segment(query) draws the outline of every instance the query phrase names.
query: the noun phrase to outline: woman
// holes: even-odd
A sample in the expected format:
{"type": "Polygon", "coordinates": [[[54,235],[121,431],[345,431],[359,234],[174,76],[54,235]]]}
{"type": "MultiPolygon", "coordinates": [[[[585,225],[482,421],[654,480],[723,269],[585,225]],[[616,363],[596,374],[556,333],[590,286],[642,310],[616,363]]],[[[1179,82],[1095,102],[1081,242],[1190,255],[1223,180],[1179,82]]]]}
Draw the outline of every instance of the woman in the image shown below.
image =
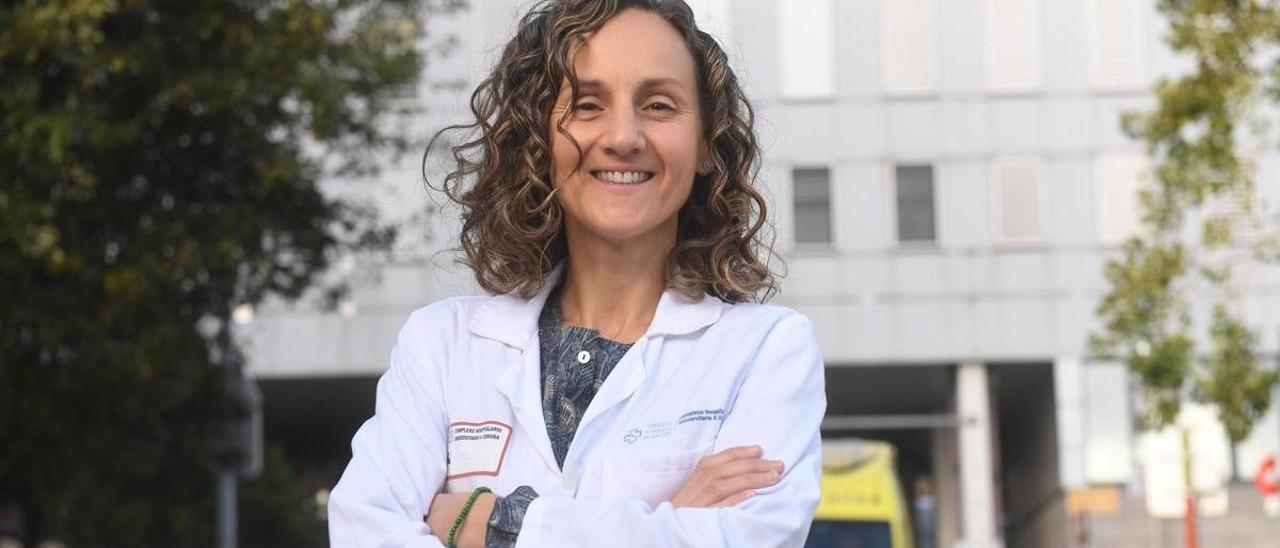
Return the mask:
{"type": "Polygon", "coordinates": [[[750,109],[719,45],[696,27],[688,7],[680,0],[562,0],[542,3],[524,17],[496,67],[472,97],[478,138],[453,149],[459,166],[446,180],[445,189],[463,208],[462,250],[479,283],[493,296],[445,299],[415,312],[401,332],[388,371],[379,383],[376,414],[355,435],[352,460],[329,501],[331,535],[334,546],[663,546],[795,546],[802,545],[820,493],[820,424],[825,408],[822,362],[810,322],[790,309],[747,302],[773,291],[773,276],[757,257],[765,203],[752,185],[758,156],[750,109]]]}

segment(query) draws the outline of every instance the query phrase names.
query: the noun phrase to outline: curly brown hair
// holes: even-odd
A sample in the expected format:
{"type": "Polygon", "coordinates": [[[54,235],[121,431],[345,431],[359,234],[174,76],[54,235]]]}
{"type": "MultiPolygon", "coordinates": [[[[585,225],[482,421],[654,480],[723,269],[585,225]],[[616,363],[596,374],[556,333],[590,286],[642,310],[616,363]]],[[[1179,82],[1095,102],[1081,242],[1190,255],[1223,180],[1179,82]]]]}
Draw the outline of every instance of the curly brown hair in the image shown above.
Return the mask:
{"type": "MultiPolygon", "coordinates": [[[[585,35],[596,30],[621,11],[635,7],[661,16],[681,34],[694,60],[705,138],[715,170],[695,176],[692,192],[678,214],[677,241],[667,260],[667,287],[695,301],[707,292],[729,303],[770,299],[777,291],[776,279],[767,262],[774,254],[767,225],[765,200],[754,185],[761,157],[754,129],[754,113],[725,54],[714,38],[696,27],[692,10],[681,0],[547,0],[533,7],[520,21],[514,37],[505,47],[497,64],[472,94],[470,104],[474,123],[449,126],[434,135],[422,160],[425,178],[427,157],[441,136],[450,131],[467,131],[470,139],[450,148],[454,168],[445,176],[440,189],[463,209],[459,261],[472,269],[479,285],[492,294],[513,292],[527,299],[541,289],[547,275],[568,253],[563,226],[563,212],[552,185],[550,115],[564,80],[571,86],[571,105],[578,99],[578,82],[572,63],[585,35]]],[[[568,113],[556,123],[556,130],[568,137],[563,127],[568,113]]]]}

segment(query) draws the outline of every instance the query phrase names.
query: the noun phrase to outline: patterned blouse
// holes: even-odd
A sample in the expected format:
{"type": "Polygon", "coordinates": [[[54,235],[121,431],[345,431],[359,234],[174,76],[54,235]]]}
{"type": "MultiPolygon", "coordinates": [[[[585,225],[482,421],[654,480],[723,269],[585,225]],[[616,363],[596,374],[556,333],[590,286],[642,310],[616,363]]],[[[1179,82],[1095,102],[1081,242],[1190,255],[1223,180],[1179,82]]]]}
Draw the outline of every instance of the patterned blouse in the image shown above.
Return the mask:
{"type": "MultiPolygon", "coordinates": [[[[561,468],[582,415],[605,379],[632,344],[603,339],[597,330],[562,324],[559,302],[560,286],[550,292],[539,317],[538,324],[541,369],[542,403],[547,431],[557,463],[561,468]]],[[[530,486],[520,486],[505,497],[498,497],[488,524],[485,542],[486,548],[509,548],[514,546],[527,508],[538,495],[530,486]]]]}

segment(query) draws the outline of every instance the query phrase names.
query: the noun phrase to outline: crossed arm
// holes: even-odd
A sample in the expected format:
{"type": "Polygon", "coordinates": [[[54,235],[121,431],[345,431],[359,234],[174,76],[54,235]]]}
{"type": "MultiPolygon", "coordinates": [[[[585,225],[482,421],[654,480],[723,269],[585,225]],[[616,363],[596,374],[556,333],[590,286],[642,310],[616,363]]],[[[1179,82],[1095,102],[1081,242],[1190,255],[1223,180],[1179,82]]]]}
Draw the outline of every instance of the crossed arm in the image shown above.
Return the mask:
{"type": "MultiPolygon", "coordinates": [[[[763,489],[779,482],[785,464],[780,460],[769,460],[762,458],[762,447],[755,445],[733,447],[703,458],[697,464],[684,484],[670,502],[673,507],[710,508],[735,506],[756,496],[756,489],[763,489]]],[[[490,526],[493,511],[501,499],[489,492],[478,496],[457,534],[456,543],[460,548],[492,548],[496,546],[511,546],[508,542],[496,541],[495,536],[503,536],[504,531],[494,531],[490,526]]],[[[442,493],[435,496],[426,517],[429,528],[443,537],[452,527],[470,493],[442,493]]]]}

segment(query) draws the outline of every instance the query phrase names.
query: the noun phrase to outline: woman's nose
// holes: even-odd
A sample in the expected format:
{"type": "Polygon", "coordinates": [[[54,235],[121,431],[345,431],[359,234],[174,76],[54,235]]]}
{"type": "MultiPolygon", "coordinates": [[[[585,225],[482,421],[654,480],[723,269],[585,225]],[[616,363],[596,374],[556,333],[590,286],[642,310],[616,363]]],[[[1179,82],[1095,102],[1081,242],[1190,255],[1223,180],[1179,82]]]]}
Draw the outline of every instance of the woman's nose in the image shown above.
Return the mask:
{"type": "Polygon", "coordinates": [[[610,118],[605,137],[606,151],[621,155],[630,155],[641,151],[645,145],[645,140],[641,123],[635,112],[629,109],[616,109],[610,118]]]}

